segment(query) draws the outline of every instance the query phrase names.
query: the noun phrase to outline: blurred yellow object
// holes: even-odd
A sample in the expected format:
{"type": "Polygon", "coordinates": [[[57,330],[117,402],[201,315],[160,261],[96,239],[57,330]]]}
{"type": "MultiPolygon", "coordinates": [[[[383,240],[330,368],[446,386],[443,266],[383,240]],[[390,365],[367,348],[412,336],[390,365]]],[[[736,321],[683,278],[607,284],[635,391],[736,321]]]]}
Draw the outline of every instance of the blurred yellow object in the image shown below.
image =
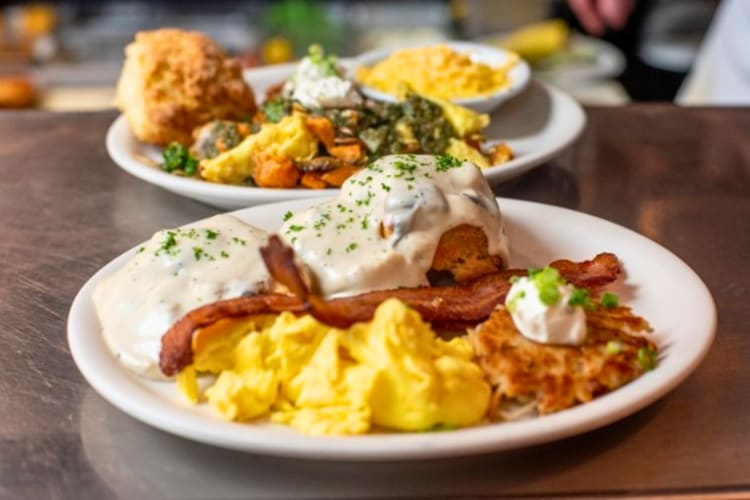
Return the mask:
{"type": "Polygon", "coordinates": [[[565,21],[558,19],[554,19],[546,21],[527,25],[514,31],[499,41],[498,45],[508,50],[515,52],[524,59],[533,64],[544,58],[564,50],[567,44],[569,35],[569,28],[565,21]]]}
{"type": "Polygon", "coordinates": [[[263,43],[261,50],[261,56],[265,64],[277,64],[291,61],[293,54],[293,48],[290,41],[283,37],[272,37],[263,43]]]}
{"type": "Polygon", "coordinates": [[[22,8],[20,16],[20,24],[21,30],[24,36],[31,37],[39,36],[49,33],[54,29],[56,22],[56,16],[54,8],[50,5],[40,4],[31,4],[22,8]]]}

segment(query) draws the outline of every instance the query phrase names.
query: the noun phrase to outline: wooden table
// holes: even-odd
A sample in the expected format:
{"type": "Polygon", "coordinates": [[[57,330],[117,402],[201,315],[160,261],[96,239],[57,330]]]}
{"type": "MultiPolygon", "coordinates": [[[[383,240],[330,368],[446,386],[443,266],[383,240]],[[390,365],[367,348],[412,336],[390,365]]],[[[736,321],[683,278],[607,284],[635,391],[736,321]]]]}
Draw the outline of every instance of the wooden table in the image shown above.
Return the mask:
{"type": "Polygon", "coordinates": [[[115,115],[111,112],[87,114],[0,113],[0,369],[0,498],[141,498],[145,496],[185,498],[477,497],[658,496],[678,494],[695,497],[736,498],[750,491],[750,209],[750,110],[681,109],[661,104],[609,109],[588,109],[589,128],[574,148],[555,161],[497,189],[500,195],[550,203],[598,215],[633,229],[672,249],[705,279],[719,306],[719,325],[716,341],[706,360],[681,386],[657,403],[611,426],[566,440],[510,452],[437,461],[364,464],[319,462],[254,456],[201,445],[150,428],[115,409],[90,388],[73,364],[66,343],[66,314],[76,291],[99,267],[158,228],[177,225],[215,213],[213,209],[155,188],[122,172],[106,156],[103,134],[115,115]]]}

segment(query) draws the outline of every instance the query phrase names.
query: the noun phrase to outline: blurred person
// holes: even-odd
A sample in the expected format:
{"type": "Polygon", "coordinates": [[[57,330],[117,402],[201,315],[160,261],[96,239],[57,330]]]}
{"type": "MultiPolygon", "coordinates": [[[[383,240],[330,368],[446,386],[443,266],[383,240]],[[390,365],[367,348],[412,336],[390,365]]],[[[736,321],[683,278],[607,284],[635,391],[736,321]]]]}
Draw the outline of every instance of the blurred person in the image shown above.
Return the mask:
{"type": "Polygon", "coordinates": [[[628,20],[636,5],[636,0],[568,0],[568,4],[583,28],[590,33],[597,36],[603,35],[607,29],[620,30],[624,28],[628,20]]]}
{"type": "MultiPolygon", "coordinates": [[[[719,6],[710,27],[704,38],[693,66],[679,90],[676,102],[689,105],[750,105],[750,54],[747,50],[748,34],[750,30],[750,0],[722,0],[719,6]]],[[[636,6],[637,0],[568,0],[568,4],[583,28],[594,35],[601,36],[607,29],[622,30],[636,6]]]]}
{"type": "Polygon", "coordinates": [[[679,104],[696,105],[750,105],[750,53],[748,49],[750,26],[750,0],[723,0],[719,5],[710,27],[702,42],[701,47],[691,70],[679,91],[676,100],[679,104]]]}

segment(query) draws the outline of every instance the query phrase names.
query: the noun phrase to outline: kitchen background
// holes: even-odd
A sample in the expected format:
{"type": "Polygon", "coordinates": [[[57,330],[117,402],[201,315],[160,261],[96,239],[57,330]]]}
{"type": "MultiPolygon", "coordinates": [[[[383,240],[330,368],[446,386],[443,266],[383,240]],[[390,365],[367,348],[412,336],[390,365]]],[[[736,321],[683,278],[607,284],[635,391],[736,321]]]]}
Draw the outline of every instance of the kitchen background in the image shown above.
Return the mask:
{"type": "Polygon", "coordinates": [[[565,1],[537,0],[314,1],[310,0],[246,1],[91,1],[47,3],[0,2],[0,108],[40,108],[54,110],[90,110],[111,108],[124,48],[136,31],[169,26],[204,31],[241,59],[246,68],[291,61],[303,54],[310,43],[321,43],[326,49],[344,57],[375,48],[452,39],[476,40],[508,47],[530,60],[538,77],[558,85],[586,104],[619,105],[634,101],[673,99],[692,63],[717,6],[717,0],[639,0],[624,30],[607,32],[601,37],[585,35],[565,1]]]}

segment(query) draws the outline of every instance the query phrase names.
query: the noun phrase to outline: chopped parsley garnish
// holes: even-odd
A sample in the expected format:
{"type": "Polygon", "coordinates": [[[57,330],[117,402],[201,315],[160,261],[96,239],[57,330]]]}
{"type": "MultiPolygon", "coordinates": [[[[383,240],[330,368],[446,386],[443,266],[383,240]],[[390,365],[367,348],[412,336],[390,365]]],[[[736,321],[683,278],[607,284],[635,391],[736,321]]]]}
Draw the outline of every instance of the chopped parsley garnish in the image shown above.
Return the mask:
{"type": "Polygon", "coordinates": [[[449,169],[459,167],[462,163],[460,160],[451,155],[438,155],[436,169],[442,172],[448,171],[449,169]]]}
{"type": "Polygon", "coordinates": [[[226,251],[222,250],[220,253],[220,256],[223,258],[228,258],[229,256],[229,255],[226,251]]]}
{"type": "Polygon", "coordinates": [[[346,251],[348,253],[355,250],[358,246],[356,243],[351,243],[347,246],[346,251]]]}
{"type": "Polygon", "coordinates": [[[290,225],[287,231],[288,232],[297,232],[301,231],[305,229],[305,226],[301,225],[293,224],[291,225],[290,225]]]}
{"type": "Polygon", "coordinates": [[[657,364],[657,353],[653,350],[647,347],[643,347],[638,350],[637,354],[637,358],[641,366],[645,370],[651,370],[655,368],[657,364]]]}
{"type": "Polygon", "coordinates": [[[136,253],[141,253],[145,251],[145,246],[141,246],[137,251],[136,253]]]}
{"type": "Polygon", "coordinates": [[[609,308],[613,308],[618,307],[619,303],[619,299],[617,295],[609,292],[606,292],[602,294],[600,301],[603,306],[609,308]]]}
{"type": "Polygon", "coordinates": [[[177,244],[176,235],[176,231],[167,231],[165,239],[162,242],[159,248],[154,254],[158,256],[162,252],[163,252],[169,255],[173,255],[176,253],[176,249],[174,248],[177,244]]]}
{"type": "Polygon", "coordinates": [[[213,240],[217,238],[219,232],[208,229],[206,229],[205,232],[206,238],[210,240],[213,240]]]}
{"type": "Polygon", "coordinates": [[[246,245],[246,241],[245,240],[235,236],[233,238],[232,236],[232,241],[237,244],[244,246],[246,245]]]}
{"type": "Polygon", "coordinates": [[[187,148],[179,143],[173,142],[166,147],[162,153],[163,161],[162,168],[166,171],[170,173],[178,170],[189,176],[195,175],[197,170],[198,160],[191,156],[187,148]]]}
{"type": "Polygon", "coordinates": [[[204,252],[202,248],[198,247],[193,247],[193,251],[195,260],[199,261],[200,260],[204,254],[204,252]]]}
{"type": "Polygon", "coordinates": [[[283,217],[283,221],[285,222],[289,220],[289,219],[293,217],[293,213],[291,211],[287,211],[284,215],[283,217]]]}
{"type": "Polygon", "coordinates": [[[291,109],[290,103],[280,98],[275,98],[265,101],[261,107],[264,116],[267,121],[273,123],[277,123],[290,113],[291,109]]]}
{"type": "Polygon", "coordinates": [[[384,183],[381,183],[381,187],[384,191],[389,192],[391,191],[391,187],[384,183]]]}

